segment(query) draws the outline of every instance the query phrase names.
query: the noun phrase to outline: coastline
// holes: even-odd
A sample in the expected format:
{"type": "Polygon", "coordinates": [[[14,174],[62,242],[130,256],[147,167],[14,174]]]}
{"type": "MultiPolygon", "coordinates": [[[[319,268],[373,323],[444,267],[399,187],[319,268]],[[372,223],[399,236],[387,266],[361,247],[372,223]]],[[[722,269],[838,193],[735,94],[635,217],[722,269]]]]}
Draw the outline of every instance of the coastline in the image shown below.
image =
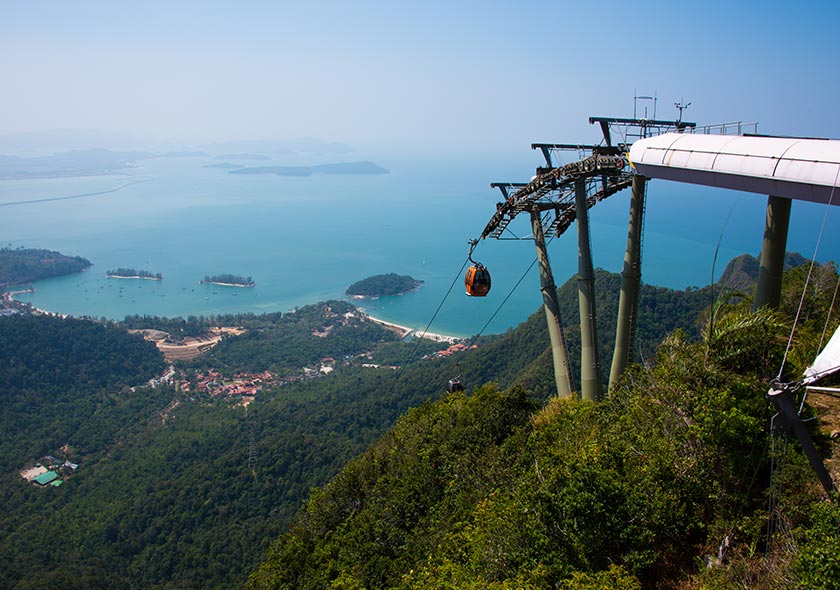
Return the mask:
{"type": "Polygon", "coordinates": [[[226,286],[244,288],[248,288],[255,287],[257,283],[245,284],[231,283],[227,283],[211,281],[201,281],[202,284],[211,284],[221,286],[226,286]]]}
{"type": "MultiPolygon", "coordinates": [[[[464,342],[467,338],[455,335],[431,332],[426,332],[375,317],[362,308],[356,307],[367,319],[380,325],[397,333],[402,340],[410,336],[418,338],[423,338],[439,342],[452,344],[460,342],[464,342]]],[[[35,288],[12,291],[6,291],[1,294],[4,301],[9,302],[15,301],[13,295],[20,293],[35,293],[35,288]]],[[[66,318],[72,316],[65,314],[41,309],[28,304],[33,313],[66,318]]],[[[145,278],[151,280],[161,280],[151,277],[124,277],[110,276],[107,278],[145,278]]],[[[225,286],[248,287],[244,285],[217,283],[212,283],[225,286]]]]}
{"type": "Polygon", "coordinates": [[[65,319],[72,316],[68,314],[63,314],[46,310],[33,306],[31,303],[21,302],[14,299],[14,295],[24,293],[34,293],[37,291],[33,288],[28,289],[2,292],[2,300],[8,303],[16,302],[24,305],[28,305],[33,314],[38,315],[45,315],[63,318],[65,319]]]}
{"type": "Polygon", "coordinates": [[[409,336],[420,338],[424,338],[439,342],[446,342],[451,344],[464,341],[465,338],[451,335],[429,332],[425,332],[374,317],[365,311],[360,309],[368,319],[385,327],[393,330],[399,334],[402,339],[409,336]]]}

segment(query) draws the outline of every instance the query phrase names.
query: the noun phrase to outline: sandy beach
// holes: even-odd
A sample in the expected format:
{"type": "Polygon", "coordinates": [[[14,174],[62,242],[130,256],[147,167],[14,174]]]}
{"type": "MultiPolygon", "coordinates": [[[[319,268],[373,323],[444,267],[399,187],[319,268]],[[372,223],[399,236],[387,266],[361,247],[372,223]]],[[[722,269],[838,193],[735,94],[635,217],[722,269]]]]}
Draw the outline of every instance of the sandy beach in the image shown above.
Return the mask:
{"type": "Polygon", "coordinates": [[[430,332],[426,332],[390,322],[380,319],[365,313],[366,316],[372,321],[393,330],[399,334],[402,339],[410,335],[414,337],[420,337],[440,342],[454,343],[466,340],[460,337],[430,332]]]}
{"type": "MultiPolygon", "coordinates": [[[[69,315],[45,310],[35,307],[30,304],[23,302],[17,302],[27,306],[31,312],[37,315],[46,315],[64,318],[70,317],[69,315]]],[[[9,303],[15,302],[14,295],[25,293],[35,293],[35,288],[23,289],[25,290],[7,291],[2,293],[2,300],[9,303]]]]}
{"type": "Polygon", "coordinates": [[[248,288],[255,287],[256,283],[252,282],[247,284],[231,283],[220,282],[212,281],[200,281],[201,283],[206,284],[211,284],[219,286],[231,287],[248,288]]]}

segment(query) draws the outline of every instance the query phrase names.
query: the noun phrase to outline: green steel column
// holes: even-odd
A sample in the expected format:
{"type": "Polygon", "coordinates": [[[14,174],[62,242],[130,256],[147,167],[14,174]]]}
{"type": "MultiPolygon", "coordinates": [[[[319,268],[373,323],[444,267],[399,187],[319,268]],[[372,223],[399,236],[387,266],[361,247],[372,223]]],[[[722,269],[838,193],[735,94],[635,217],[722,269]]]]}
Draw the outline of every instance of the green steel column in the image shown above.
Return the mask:
{"type": "Polygon", "coordinates": [[[772,195],[768,197],[765,227],[756,292],[754,300],[753,311],[765,306],[777,309],[780,301],[782,278],[792,200],[772,195]]]}
{"type": "Polygon", "coordinates": [[[567,350],[559,310],[556,287],[550,266],[539,211],[531,210],[531,217],[532,227],[537,253],[540,276],[540,282],[552,351],[557,393],[559,397],[572,397],[573,388],[567,350]]]}
{"type": "Polygon", "coordinates": [[[611,390],[633,357],[633,335],[635,331],[641,275],[641,249],[642,227],[645,198],[646,178],[642,176],[634,176],[632,183],[627,243],[622,272],[622,278],[614,352],[611,366],[609,386],[611,390]]]}
{"type": "Polygon", "coordinates": [[[784,418],[783,422],[786,427],[793,430],[803,448],[809,462],[829,497],[836,491],[833,481],[811,439],[805,426],[800,417],[794,401],[790,398],[790,392],[783,389],[779,390],[771,387],[767,397],[773,401],[778,411],[784,418]]]}
{"type": "Polygon", "coordinates": [[[578,284],[581,337],[581,391],[583,399],[597,401],[601,399],[602,388],[598,352],[596,321],[596,309],[593,267],[591,253],[586,187],[584,178],[575,181],[576,213],[578,229],[578,251],[579,271],[578,284]]]}

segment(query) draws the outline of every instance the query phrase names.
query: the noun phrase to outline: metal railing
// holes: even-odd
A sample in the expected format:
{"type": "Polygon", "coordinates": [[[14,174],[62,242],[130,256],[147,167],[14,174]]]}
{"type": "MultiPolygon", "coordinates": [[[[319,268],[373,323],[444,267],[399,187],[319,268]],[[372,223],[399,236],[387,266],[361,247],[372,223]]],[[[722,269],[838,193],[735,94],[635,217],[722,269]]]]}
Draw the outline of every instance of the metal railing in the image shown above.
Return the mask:
{"type": "Polygon", "coordinates": [[[731,122],[716,124],[701,126],[691,129],[687,129],[685,132],[699,134],[724,135],[734,135],[757,134],[758,122],[744,123],[740,121],[735,122],[731,122]]]}

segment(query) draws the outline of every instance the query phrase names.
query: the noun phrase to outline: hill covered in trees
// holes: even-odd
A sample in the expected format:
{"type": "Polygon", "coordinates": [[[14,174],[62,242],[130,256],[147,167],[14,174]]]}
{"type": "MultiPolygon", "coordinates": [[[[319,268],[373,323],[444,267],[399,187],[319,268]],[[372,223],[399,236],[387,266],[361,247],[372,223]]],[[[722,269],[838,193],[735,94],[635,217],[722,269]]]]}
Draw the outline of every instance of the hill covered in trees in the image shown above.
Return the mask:
{"type": "MultiPolygon", "coordinates": [[[[22,423],[4,449],[0,488],[5,521],[0,530],[0,568],[9,587],[118,588],[239,588],[264,559],[250,586],[318,588],[561,587],[729,587],[751,576],[769,576],[759,561],[770,557],[794,582],[764,578],[765,587],[789,587],[814,579],[834,580],[820,546],[835,556],[832,508],[813,502],[812,477],[793,443],[788,448],[785,473],[771,477],[764,378],[777,370],[779,351],[789,332],[784,315],[745,323],[722,307],[713,332],[703,318],[715,297],[703,290],[673,291],[648,288],[642,295],[639,332],[645,363],[631,372],[623,386],[600,404],[546,403],[553,382],[544,316],[540,310],[515,330],[478,340],[479,348],[444,358],[421,358],[439,346],[432,342],[406,343],[358,315],[347,301],[308,306],[293,313],[177,319],[133,317],[124,326],[200,332],[211,324],[246,327],[243,336],[226,336],[212,351],[176,369],[230,373],[266,369],[291,378],[265,387],[250,405],[166,385],[141,386],[164,369],[153,346],[112,326],[56,318],[16,317],[0,326],[3,339],[13,331],[35,347],[9,346],[0,353],[2,388],[0,416],[22,423]],[[79,458],[80,470],[60,488],[39,489],[19,478],[18,469],[61,446],[79,458]],[[766,544],[767,495],[783,481],[774,505],[776,541],[766,544]],[[729,538],[721,568],[698,566],[729,538]],[[447,381],[459,373],[470,394],[444,395],[447,381]],[[335,360],[331,374],[317,371],[325,356],[335,360]],[[84,355],[104,355],[99,364],[84,355]]],[[[834,266],[826,266],[812,280],[787,373],[794,375],[816,351],[837,278],[834,266]]],[[[603,337],[611,346],[615,276],[599,273],[599,313],[603,337]]],[[[576,333],[577,295],[574,278],[559,290],[568,335],[576,333]]],[[[785,314],[797,307],[807,268],[788,272],[783,302],[785,314]]],[[[572,336],[570,358],[580,358],[572,336]]]]}
{"type": "MultiPolygon", "coordinates": [[[[701,339],[691,339],[680,329],[665,339],[645,365],[636,365],[602,403],[585,403],[554,399],[539,405],[520,387],[482,386],[469,395],[459,392],[411,411],[367,452],[344,468],[326,487],[316,492],[249,582],[249,588],[483,589],[708,588],[837,588],[840,570],[837,504],[825,504],[797,444],[791,443],[784,458],[770,452],[772,414],[764,395],[781,362],[790,328],[785,313],[749,313],[749,301],[734,305],[718,300],[712,308],[717,321],[700,325],[701,339]]],[[[786,365],[786,374],[795,379],[816,348],[834,289],[822,289],[838,281],[833,267],[817,272],[816,287],[804,301],[804,320],[798,328],[797,342],[804,354],[786,365]]],[[[785,312],[792,313],[790,303],[798,303],[807,268],[788,272],[785,312]]]]}
{"type": "Polygon", "coordinates": [[[66,256],[57,252],[43,249],[13,248],[0,248],[0,290],[7,286],[28,284],[35,281],[82,271],[90,267],[92,262],[79,256],[73,257],[66,256]]]}
{"type": "Polygon", "coordinates": [[[347,295],[358,297],[373,297],[401,295],[417,289],[424,283],[408,275],[399,275],[395,273],[386,273],[365,278],[350,285],[346,291],[347,295]]]}

